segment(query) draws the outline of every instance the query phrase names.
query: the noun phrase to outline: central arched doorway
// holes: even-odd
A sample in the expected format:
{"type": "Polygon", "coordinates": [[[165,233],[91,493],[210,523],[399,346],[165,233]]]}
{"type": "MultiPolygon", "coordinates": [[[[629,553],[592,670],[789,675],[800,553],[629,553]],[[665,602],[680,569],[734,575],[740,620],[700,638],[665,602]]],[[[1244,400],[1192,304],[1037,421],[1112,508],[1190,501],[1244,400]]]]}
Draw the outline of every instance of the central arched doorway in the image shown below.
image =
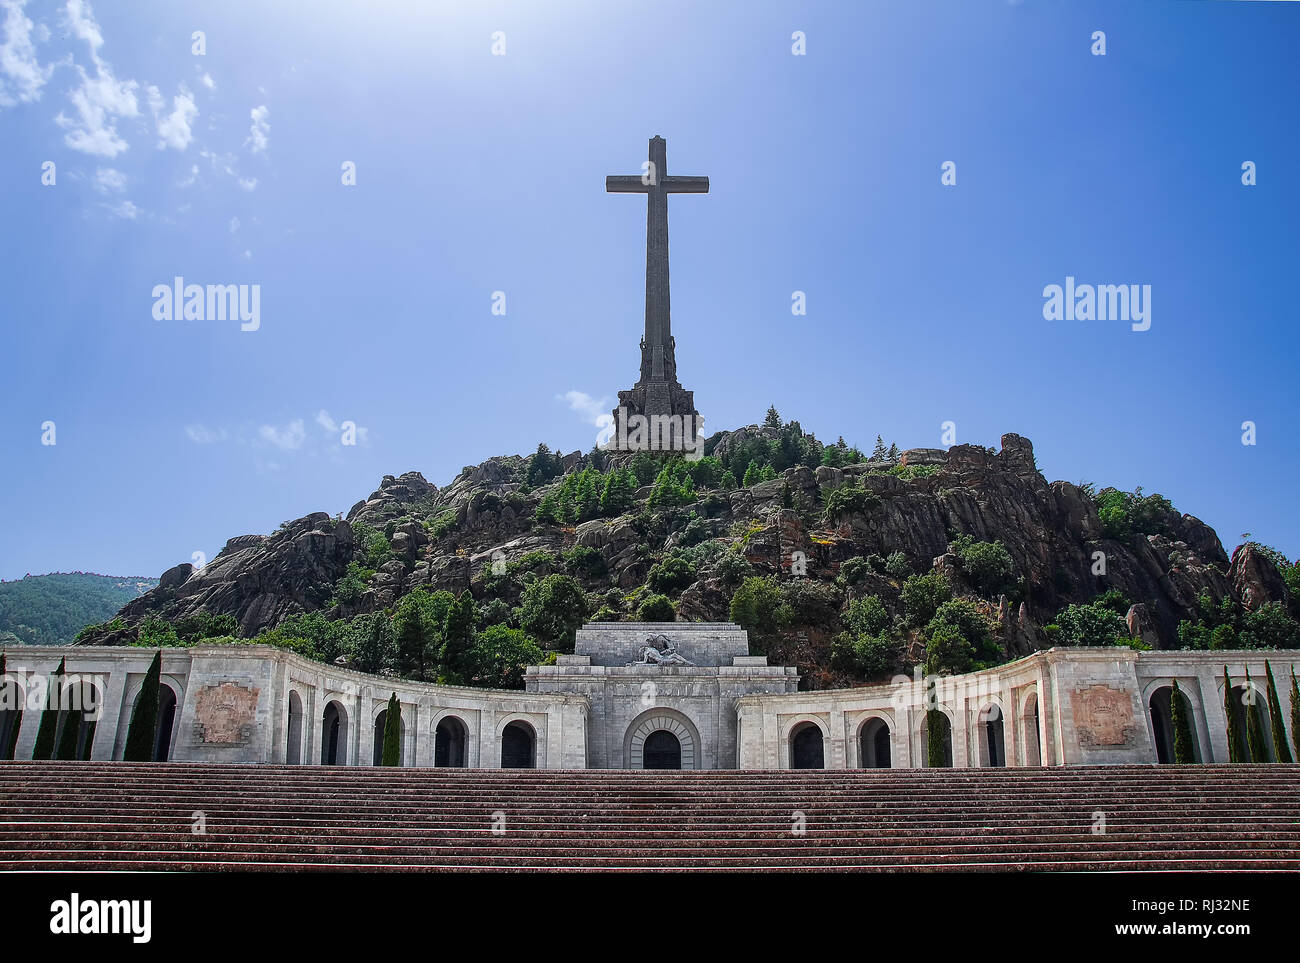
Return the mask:
{"type": "Polygon", "coordinates": [[[502,732],[501,745],[501,768],[535,768],[536,763],[535,752],[535,734],[531,726],[522,721],[516,720],[509,723],[502,732]]]}
{"type": "Polygon", "coordinates": [[[982,765],[990,767],[1006,767],[1005,737],[1002,710],[997,704],[989,704],[978,714],[980,740],[980,756],[982,765]]]}
{"type": "Polygon", "coordinates": [[[456,716],[446,716],[438,722],[435,731],[434,766],[441,767],[462,768],[467,766],[466,752],[468,740],[467,726],[456,716]]]}
{"type": "Polygon", "coordinates": [[[682,768],[682,749],[680,740],[671,732],[664,729],[653,731],[646,739],[643,748],[643,758],[644,768],[650,770],[676,770],[682,768]]]}
{"type": "Polygon", "coordinates": [[[860,768],[891,768],[891,736],[888,723],[879,717],[870,719],[861,727],[859,738],[860,768]]]}
{"type": "Polygon", "coordinates": [[[804,722],[792,732],[790,739],[790,760],[792,769],[824,769],[824,740],[820,727],[813,722],[804,722]]]}
{"type": "Polygon", "coordinates": [[[346,765],[347,720],[346,713],[338,701],[330,701],[323,712],[321,747],[321,765],[346,765]]]}

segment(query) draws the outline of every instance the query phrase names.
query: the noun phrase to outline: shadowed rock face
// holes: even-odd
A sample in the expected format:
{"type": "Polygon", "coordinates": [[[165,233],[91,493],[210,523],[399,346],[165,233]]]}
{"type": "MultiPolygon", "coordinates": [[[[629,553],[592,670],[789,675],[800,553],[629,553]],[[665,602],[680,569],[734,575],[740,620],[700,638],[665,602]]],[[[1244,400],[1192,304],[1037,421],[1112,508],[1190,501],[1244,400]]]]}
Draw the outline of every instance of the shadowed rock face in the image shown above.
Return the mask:
{"type": "MultiPolygon", "coordinates": [[[[793,467],[774,480],[729,493],[704,492],[696,504],[665,510],[657,521],[645,512],[588,521],[573,527],[536,524],[532,515],[540,499],[561,480],[520,495],[526,457],[498,457],[468,468],[441,490],[415,472],[384,478],[378,490],[350,510],[345,521],[314,512],[267,536],[239,536],[199,572],[184,564],[165,572],[158,587],[125,607],[119,614],[132,624],[148,614],[174,619],[204,611],[236,616],[242,635],[251,636],[294,612],[326,609],[332,618],[388,608],[416,586],[485,595],[484,571],[497,556],[509,562],[538,551],[561,552],[580,544],[599,551],[608,574],[580,578],[589,593],[642,586],[654,559],[678,543],[687,518],[694,510],[708,538],[740,551],[757,573],[790,578],[793,552],[803,552],[807,578],[831,591],[841,563],[853,557],[902,551],[917,574],[938,567],[951,575],[959,592],[968,590],[947,545],[957,533],[1004,543],[1027,587],[1023,604],[989,600],[989,614],[1000,626],[1008,655],[1031,651],[1044,641],[1039,629],[1069,602],[1085,602],[1114,587],[1143,607],[1130,620],[1144,637],[1173,645],[1179,619],[1194,617],[1195,598],[1204,589],[1216,598],[1231,593],[1252,607],[1286,595],[1273,567],[1247,547],[1237,551],[1231,566],[1216,534],[1196,517],[1170,512],[1162,523],[1167,533],[1119,541],[1104,537],[1094,503],[1069,481],[1047,482],[1035,465],[1032,443],[1009,433],[998,452],[973,445],[954,446],[941,459],[927,449],[913,460],[915,464],[942,462],[934,474],[907,480],[857,464],[840,469],[793,467]],[[357,524],[387,534],[392,551],[358,598],[331,607],[336,583],[365,552],[353,535],[357,524]],[[847,481],[875,492],[879,503],[831,523],[823,508],[831,489],[847,481]],[[1099,552],[1105,555],[1105,576],[1092,574],[1099,552]]],[[[726,620],[734,584],[723,583],[712,562],[702,566],[694,583],[673,593],[683,620],[726,620]]],[[[877,593],[890,602],[898,597],[899,581],[873,572],[855,594],[877,593]]],[[[805,634],[814,650],[831,632],[826,627],[809,625],[805,634]]],[[[719,450],[737,442],[723,435],[719,450]]]]}

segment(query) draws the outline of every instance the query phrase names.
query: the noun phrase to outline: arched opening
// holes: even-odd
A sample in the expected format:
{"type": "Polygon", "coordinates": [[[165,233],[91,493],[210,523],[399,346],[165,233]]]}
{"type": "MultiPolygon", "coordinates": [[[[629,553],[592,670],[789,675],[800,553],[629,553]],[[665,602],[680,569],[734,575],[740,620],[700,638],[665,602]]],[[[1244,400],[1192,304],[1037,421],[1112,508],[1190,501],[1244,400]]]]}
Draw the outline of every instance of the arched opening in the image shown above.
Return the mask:
{"type": "MultiPolygon", "coordinates": [[[[374,725],[374,734],[373,765],[378,766],[382,764],[385,731],[387,723],[388,709],[384,708],[376,717],[374,725]]],[[[398,752],[398,767],[404,765],[405,734],[405,720],[399,717],[398,752]]]]}
{"type": "Polygon", "coordinates": [[[535,768],[535,735],[531,726],[524,722],[517,720],[509,723],[503,731],[501,739],[501,768],[535,768]]]}
{"type": "Polygon", "coordinates": [[[682,748],[680,740],[671,732],[662,728],[651,733],[645,740],[643,750],[643,767],[648,770],[682,769],[682,748]]]}
{"type": "MultiPolygon", "coordinates": [[[[1162,686],[1152,693],[1149,700],[1149,709],[1151,717],[1153,736],[1158,762],[1162,764],[1170,764],[1175,762],[1175,733],[1172,710],[1173,686],[1162,686]]],[[[1199,762],[1201,758],[1196,731],[1196,727],[1190,701],[1184,692],[1179,691],[1182,712],[1187,721],[1194,761],[1199,762]]]]}
{"type": "Polygon", "coordinates": [[[1237,725],[1239,758],[1244,761],[1259,762],[1276,762],[1272,744],[1270,720],[1265,695],[1258,688],[1244,684],[1233,686],[1231,702],[1237,725]],[[1263,759],[1253,759],[1249,749],[1249,712],[1253,712],[1257,717],[1263,737],[1263,759]]]}
{"type": "Polygon", "coordinates": [[[892,764],[891,757],[891,734],[886,720],[879,718],[871,718],[859,729],[859,748],[861,768],[890,768],[892,764]]]}
{"type": "Polygon", "coordinates": [[[337,701],[330,701],[323,712],[321,748],[321,765],[346,765],[346,754],[347,718],[345,710],[337,701]]]}
{"type": "Polygon", "coordinates": [[[161,684],[158,691],[159,704],[155,740],[154,760],[164,762],[169,758],[178,701],[175,691],[167,684],[161,684]]]}
{"type": "Polygon", "coordinates": [[[824,769],[824,742],[821,730],[815,723],[806,722],[795,728],[790,737],[790,760],[792,769],[824,769]]]}
{"type": "Polygon", "coordinates": [[[14,758],[16,745],[22,721],[22,711],[24,703],[24,694],[23,689],[16,680],[6,676],[0,684],[0,760],[10,760],[14,758]]]}
{"type": "Polygon", "coordinates": [[[939,727],[937,737],[940,741],[941,758],[938,765],[942,767],[953,767],[953,752],[951,723],[947,715],[939,709],[924,713],[920,734],[921,744],[921,758],[923,767],[934,767],[931,756],[929,726],[931,717],[935,718],[939,727]]]}
{"type": "Polygon", "coordinates": [[[286,745],[286,763],[290,765],[296,765],[302,762],[303,711],[301,698],[295,690],[290,690],[289,694],[287,738],[286,745]]]}
{"type": "Polygon", "coordinates": [[[88,760],[91,755],[99,711],[99,690],[92,682],[74,682],[63,689],[60,698],[60,710],[56,726],[55,745],[56,758],[74,760],[88,760]]]}
{"type": "Polygon", "coordinates": [[[1025,766],[1042,766],[1038,704],[1038,699],[1036,691],[1031,691],[1025,700],[1022,713],[1023,744],[1025,749],[1024,762],[1025,766]]]}
{"type": "Polygon", "coordinates": [[[1004,767],[1006,763],[1003,716],[1000,707],[995,704],[991,704],[979,713],[980,726],[981,752],[985,766],[992,767],[1004,767]]]}
{"type": "Polygon", "coordinates": [[[461,719],[453,716],[446,716],[438,722],[435,732],[434,765],[438,767],[462,768],[467,766],[467,757],[468,729],[461,719]]]}

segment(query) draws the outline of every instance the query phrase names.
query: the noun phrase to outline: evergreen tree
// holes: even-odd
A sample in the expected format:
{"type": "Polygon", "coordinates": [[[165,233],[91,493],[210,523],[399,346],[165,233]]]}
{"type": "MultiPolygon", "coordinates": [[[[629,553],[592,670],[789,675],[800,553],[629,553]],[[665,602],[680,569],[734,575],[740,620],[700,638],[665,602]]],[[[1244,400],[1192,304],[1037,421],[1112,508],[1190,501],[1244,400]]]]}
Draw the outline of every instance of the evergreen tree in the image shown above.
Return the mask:
{"type": "Polygon", "coordinates": [[[1226,720],[1229,755],[1229,762],[1237,763],[1244,762],[1237,713],[1232,697],[1233,687],[1225,664],[1224,669],[1224,712],[1226,720]]]}
{"type": "MultiPolygon", "coordinates": [[[[63,719],[63,726],[59,735],[55,758],[61,760],[75,760],[77,756],[78,738],[80,734],[83,718],[83,712],[71,706],[66,706],[60,713],[63,719]]],[[[72,692],[70,688],[66,695],[67,701],[72,701],[72,692]]]]}
{"type": "Polygon", "coordinates": [[[737,490],[739,486],[736,477],[730,469],[723,472],[720,488],[724,491],[730,492],[737,490]]]}
{"type": "Polygon", "coordinates": [[[472,656],[475,640],[475,627],[477,612],[472,594],[466,588],[455,603],[448,609],[443,631],[444,642],[443,673],[450,684],[467,684],[472,673],[472,656]]]}
{"type": "Polygon", "coordinates": [[[773,404],[768,410],[763,424],[767,427],[781,428],[781,420],[778,412],[773,404]]]}
{"type": "Polygon", "coordinates": [[[1246,672],[1247,694],[1250,698],[1250,702],[1246,704],[1247,720],[1248,742],[1250,761],[1256,763],[1268,762],[1267,752],[1262,725],[1262,719],[1257,697],[1250,683],[1249,668],[1246,672]]]}
{"type": "Polygon", "coordinates": [[[742,482],[743,487],[747,488],[751,487],[759,482],[759,469],[756,462],[751,462],[745,472],[742,482]]]}
{"type": "Polygon", "coordinates": [[[892,443],[891,444],[887,453],[887,457],[892,461],[897,462],[900,457],[900,452],[896,444],[892,443]]]}
{"type": "MultiPolygon", "coordinates": [[[[21,727],[23,704],[21,691],[16,683],[9,680],[7,674],[5,654],[0,650],[0,685],[4,686],[3,692],[5,701],[4,708],[13,714],[13,723],[5,745],[0,745],[0,760],[12,760],[15,756],[16,745],[19,733],[21,727]]],[[[1294,671],[1293,673],[1293,690],[1294,688],[1294,671]]]]}
{"type": "Polygon", "coordinates": [[[941,710],[933,709],[927,711],[927,766],[934,768],[944,767],[948,765],[947,749],[947,739],[948,721],[947,717],[941,710]]]}
{"type": "Polygon", "coordinates": [[[762,482],[774,480],[776,476],[776,473],[773,467],[770,464],[764,465],[759,474],[759,481],[762,482]]]}
{"type": "Polygon", "coordinates": [[[1269,701],[1269,714],[1275,761],[1289,763],[1293,761],[1287,742],[1286,735],[1280,703],[1271,666],[1266,659],[1265,663],[1267,679],[1267,697],[1269,701]]]}
{"type": "Polygon", "coordinates": [[[1298,685],[1293,665],[1291,668],[1290,705],[1292,741],[1296,751],[1296,758],[1300,760],[1300,689],[1298,685]]]}
{"type": "Polygon", "coordinates": [[[386,766],[400,766],[401,748],[401,707],[394,692],[390,697],[387,707],[382,748],[381,765],[386,766]]]}
{"type": "Polygon", "coordinates": [[[1190,724],[1190,715],[1185,696],[1181,693],[1177,680],[1174,680],[1171,698],[1171,724],[1173,731],[1173,748],[1174,762],[1178,764],[1190,764],[1195,762],[1194,742],[1190,724]]]}
{"type": "Polygon", "coordinates": [[[46,706],[42,714],[33,755],[33,760],[47,760],[54,757],[55,749],[55,741],[59,713],[58,706],[62,679],[65,673],[65,659],[61,659],[60,663],[48,682],[46,706]]]}
{"type": "Polygon", "coordinates": [[[889,457],[888,452],[883,442],[882,436],[878,434],[872,453],[871,458],[874,461],[886,460],[889,457]]]}
{"type": "Polygon", "coordinates": [[[159,704],[159,692],[161,672],[161,650],[151,662],[131,715],[123,758],[126,761],[153,761],[156,747],[159,704]]]}

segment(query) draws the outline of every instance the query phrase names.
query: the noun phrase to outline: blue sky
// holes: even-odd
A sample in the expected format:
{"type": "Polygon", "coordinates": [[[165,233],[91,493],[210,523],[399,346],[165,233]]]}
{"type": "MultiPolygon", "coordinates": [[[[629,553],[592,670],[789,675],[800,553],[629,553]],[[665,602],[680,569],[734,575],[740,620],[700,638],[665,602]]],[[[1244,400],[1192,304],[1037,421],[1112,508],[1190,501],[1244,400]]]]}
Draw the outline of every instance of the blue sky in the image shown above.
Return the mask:
{"type": "Polygon", "coordinates": [[[310,511],[344,512],[388,474],[417,469],[437,485],[493,454],[592,447],[594,413],[637,378],[644,295],[644,199],[603,192],[605,175],[638,173],[651,134],[667,137],[669,173],[709,175],[711,194],[670,200],[673,318],[680,374],[712,431],[758,421],[771,403],[825,440],[939,447],[942,422],[955,421],[957,441],[994,445],[1009,430],[1031,437],[1046,477],[1157,491],[1214,526],[1230,551],[1244,531],[1296,557],[1295,306],[1300,8],[1293,4],[985,2],[445,3],[402,0],[300,4],[0,1],[0,279],[4,373],[0,389],[0,578],[62,569],[148,575],[310,511]],[[1151,329],[1137,333],[1122,321],[1044,321],[1042,289],[1070,275],[1082,283],[1151,285],[1151,329]],[[156,321],[152,289],[180,275],[193,284],[260,284],[260,329],[225,321],[156,321]],[[793,291],[806,292],[807,316],[791,315],[793,291]],[[340,444],[342,422],[357,425],[358,445],[340,444]],[[940,184],[942,162],[956,163],[957,185],[940,184]],[[506,292],[506,316],[491,315],[493,291],[506,292]],[[342,162],[356,163],[356,186],[341,185],[342,162]],[[1091,54],[1093,31],[1106,32],[1106,56],[1091,54]],[[1256,163],[1257,185],[1241,184],[1242,162],[1256,163]],[[1257,445],[1240,443],[1245,420],[1257,424],[1257,445]],[[806,55],[791,54],[793,32],[805,32],[806,55]],[[41,184],[43,162],[55,162],[56,184],[41,184]],[[55,422],[56,445],[42,445],[44,422],[55,422]],[[193,31],[205,32],[206,54],[192,53],[193,31]],[[493,56],[493,32],[505,33],[505,55],[493,56]]]}

